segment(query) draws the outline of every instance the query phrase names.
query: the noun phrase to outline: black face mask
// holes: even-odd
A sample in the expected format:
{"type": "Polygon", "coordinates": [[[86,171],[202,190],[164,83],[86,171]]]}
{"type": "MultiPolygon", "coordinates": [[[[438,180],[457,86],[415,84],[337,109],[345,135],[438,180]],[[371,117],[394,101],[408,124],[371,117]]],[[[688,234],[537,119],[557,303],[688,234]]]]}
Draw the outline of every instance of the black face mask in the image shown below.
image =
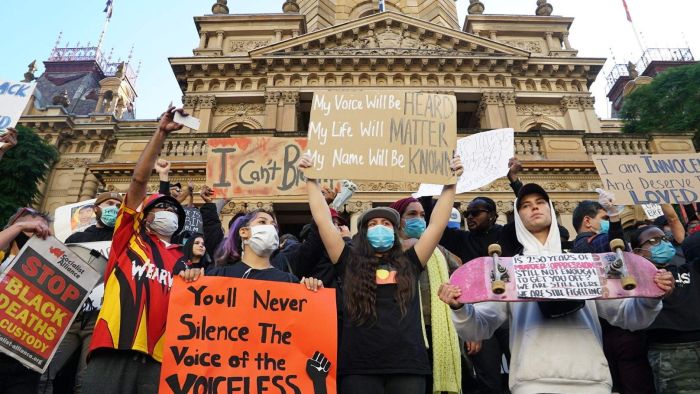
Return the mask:
{"type": "Polygon", "coordinates": [[[28,241],[30,237],[25,234],[24,232],[20,232],[14,240],[17,245],[19,249],[23,249],[22,248],[28,241]]]}

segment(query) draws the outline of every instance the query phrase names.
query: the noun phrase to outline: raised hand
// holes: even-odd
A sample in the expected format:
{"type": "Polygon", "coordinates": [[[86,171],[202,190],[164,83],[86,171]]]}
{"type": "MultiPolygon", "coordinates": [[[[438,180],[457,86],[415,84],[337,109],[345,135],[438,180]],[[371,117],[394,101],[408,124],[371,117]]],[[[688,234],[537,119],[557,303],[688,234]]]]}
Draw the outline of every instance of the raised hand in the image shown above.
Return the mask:
{"type": "Polygon", "coordinates": [[[307,362],[306,371],[313,383],[314,387],[314,394],[326,394],[327,390],[326,385],[326,379],[331,367],[331,362],[320,352],[316,351],[313,356],[307,362]]]}
{"type": "Polygon", "coordinates": [[[6,133],[0,136],[0,151],[5,152],[9,150],[13,147],[17,145],[18,140],[17,139],[17,131],[13,128],[7,128],[6,133]]]}
{"type": "Polygon", "coordinates": [[[162,159],[158,159],[155,165],[155,169],[156,173],[161,174],[166,174],[166,175],[170,172],[171,164],[169,161],[162,159]]]}
{"type": "Polygon", "coordinates": [[[669,296],[672,292],[675,286],[675,280],[673,274],[665,269],[661,269],[655,274],[654,281],[658,287],[664,291],[665,293],[664,297],[669,296]]]}
{"type": "Polygon", "coordinates": [[[43,220],[35,219],[37,220],[29,220],[21,222],[14,224],[19,227],[22,232],[31,233],[43,239],[50,235],[50,229],[43,220]]]}
{"type": "Polygon", "coordinates": [[[455,155],[451,161],[450,165],[451,171],[452,169],[453,174],[459,177],[463,174],[463,166],[461,160],[461,158],[457,155],[455,155]]]}
{"type": "Polygon", "coordinates": [[[177,109],[171,105],[161,116],[157,130],[167,135],[174,131],[180,130],[184,127],[182,124],[174,122],[174,115],[177,111],[183,116],[190,116],[182,109],[177,109]]]}
{"type": "Polygon", "coordinates": [[[299,160],[297,164],[297,168],[302,171],[312,167],[312,162],[311,155],[308,153],[304,153],[299,160]]]}
{"type": "Polygon", "coordinates": [[[206,185],[203,185],[200,194],[201,197],[205,203],[211,203],[213,200],[213,196],[214,194],[213,189],[206,185]]]}
{"type": "Polygon", "coordinates": [[[518,158],[516,157],[512,157],[514,158],[509,159],[508,165],[509,169],[507,176],[510,182],[514,182],[519,179],[518,178],[519,173],[522,171],[523,167],[518,158]]]}
{"type": "Polygon", "coordinates": [[[441,285],[438,291],[438,295],[441,301],[447,304],[453,309],[460,309],[464,304],[456,300],[461,296],[461,290],[456,286],[446,283],[441,285]]]}
{"type": "Polygon", "coordinates": [[[605,209],[609,216],[615,216],[619,215],[619,211],[617,207],[614,203],[614,194],[610,192],[604,190],[600,188],[596,188],[596,191],[599,195],[599,199],[598,201],[604,209],[605,209]]]}

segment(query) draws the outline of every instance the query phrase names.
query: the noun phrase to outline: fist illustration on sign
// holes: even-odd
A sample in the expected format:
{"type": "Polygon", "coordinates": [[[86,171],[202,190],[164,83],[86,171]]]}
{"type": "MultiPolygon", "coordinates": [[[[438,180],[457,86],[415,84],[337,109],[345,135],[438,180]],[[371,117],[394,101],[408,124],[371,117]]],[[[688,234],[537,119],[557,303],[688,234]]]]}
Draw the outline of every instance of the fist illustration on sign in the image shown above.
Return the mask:
{"type": "Polygon", "coordinates": [[[306,370],[314,386],[314,394],[327,394],[326,379],[331,367],[331,362],[320,352],[316,351],[313,356],[313,357],[308,360],[306,370]]]}

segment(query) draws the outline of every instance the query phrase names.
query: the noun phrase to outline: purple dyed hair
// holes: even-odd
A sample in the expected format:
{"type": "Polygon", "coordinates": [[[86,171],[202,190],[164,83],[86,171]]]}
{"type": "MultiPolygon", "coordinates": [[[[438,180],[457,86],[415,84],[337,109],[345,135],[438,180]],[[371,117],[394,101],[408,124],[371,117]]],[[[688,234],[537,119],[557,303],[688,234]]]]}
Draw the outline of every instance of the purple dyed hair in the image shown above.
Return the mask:
{"type": "Polygon", "coordinates": [[[228,264],[232,262],[236,262],[240,261],[242,257],[243,247],[242,240],[239,233],[240,229],[248,226],[250,222],[257,218],[260,213],[266,213],[275,218],[275,217],[272,213],[262,209],[258,209],[239,217],[230,225],[228,236],[222,241],[215,254],[216,265],[220,266],[228,264]]]}

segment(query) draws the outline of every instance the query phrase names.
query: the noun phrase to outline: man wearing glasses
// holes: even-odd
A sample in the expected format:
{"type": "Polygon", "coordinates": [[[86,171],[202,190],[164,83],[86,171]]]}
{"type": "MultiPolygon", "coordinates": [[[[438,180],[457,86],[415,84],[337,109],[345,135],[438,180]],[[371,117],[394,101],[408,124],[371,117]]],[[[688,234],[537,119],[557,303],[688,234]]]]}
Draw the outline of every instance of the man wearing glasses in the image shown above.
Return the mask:
{"type": "Polygon", "coordinates": [[[132,180],[116,220],[111,250],[105,274],[105,294],[102,308],[97,319],[88,357],[88,364],[83,383],[83,392],[101,394],[130,392],[157,393],[158,387],[169,296],[174,275],[188,268],[180,246],[172,243],[172,239],[185,225],[185,211],[178,201],[169,195],[156,194],[146,197],[148,182],[164,141],[171,132],[179,130],[184,126],[173,120],[176,111],[186,116],[181,110],[170,107],[161,117],[158,128],[141,155],[134,170],[132,180]]]}

